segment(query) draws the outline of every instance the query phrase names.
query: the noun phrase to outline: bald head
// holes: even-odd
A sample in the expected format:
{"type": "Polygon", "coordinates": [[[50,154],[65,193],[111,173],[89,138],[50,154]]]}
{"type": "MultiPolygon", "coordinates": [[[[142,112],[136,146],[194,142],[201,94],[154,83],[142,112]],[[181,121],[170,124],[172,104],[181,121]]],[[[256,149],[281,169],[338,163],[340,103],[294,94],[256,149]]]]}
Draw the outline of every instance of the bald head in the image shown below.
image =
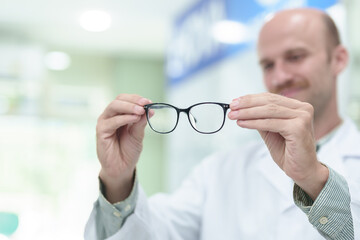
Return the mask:
{"type": "Polygon", "coordinates": [[[299,8],[295,9],[284,10],[277,13],[266,22],[260,32],[259,41],[261,41],[264,34],[274,30],[274,28],[284,28],[284,30],[287,28],[297,28],[301,27],[305,31],[311,31],[311,34],[315,37],[321,37],[323,42],[328,49],[330,51],[341,43],[337,27],[332,19],[329,15],[322,11],[317,9],[307,8],[299,8]]]}
{"type": "Polygon", "coordinates": [[[339,33],[337,28],[332,18],[327,14],[323,13],[322,16],[321,16],[324,23],[325,29],[327,36],[328,42],[328,46],[331,48],[338,46],[340,44],[341,44],[339,33]]]}

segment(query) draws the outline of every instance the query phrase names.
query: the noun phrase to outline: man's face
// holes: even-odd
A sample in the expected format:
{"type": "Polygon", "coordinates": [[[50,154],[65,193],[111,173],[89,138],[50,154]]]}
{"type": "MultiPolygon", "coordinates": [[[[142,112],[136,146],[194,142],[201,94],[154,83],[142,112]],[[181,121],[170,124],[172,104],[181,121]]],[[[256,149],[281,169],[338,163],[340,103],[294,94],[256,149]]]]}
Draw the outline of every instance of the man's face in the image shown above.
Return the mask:
{"type": "Polygon", "coordinates": [[[262,69],[265,84],[269,92],[275,93],[307,102],[313,105],[316,111],[325,107],[331,98],[335,97],[336,87],[335,75],[332,67],[329,48],[326,41],[324,27],[319,19],[309,19],[300,14],[291,14],[293,15],[277,16],[268,22],[262,30],[260,34],[258,45],[258,51],[260,63],[262,69]]]}

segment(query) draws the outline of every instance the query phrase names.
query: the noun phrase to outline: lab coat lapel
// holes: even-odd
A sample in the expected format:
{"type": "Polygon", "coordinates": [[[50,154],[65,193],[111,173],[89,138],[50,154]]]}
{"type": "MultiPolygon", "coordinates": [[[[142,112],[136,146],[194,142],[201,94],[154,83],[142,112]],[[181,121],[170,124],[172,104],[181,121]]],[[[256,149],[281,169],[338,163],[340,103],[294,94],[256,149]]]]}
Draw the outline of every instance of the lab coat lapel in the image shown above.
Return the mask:
{"type": "Polygon", "coordinates": [[[270,185],[273,186],[280,195],[279,196],[286,200],[287,203],[285,207],[286,208],[292,205],[293,205],[293,200],[292,196],[293,190],[293,182],[279,167],[273,160],[267,148],[265,147],[264,147],[261,159],[261,165],[260,169],[261,173],[270,185]]]}
{"type": "Polygon", "coordinates": [[[344,124],[337,135],[334,139],[334,146],[338,146],[341,145],[341,147],[338,147],[340,153],[343,157],[345,159],[350,157],[359,158],[360,161],[360,136],[355,124],[350,120],[348,119],[346,120],[345,120],[344,124]]]}
{"type": "Polygon", "coordinates": [[[330,141],[329,143],[325,144],[325,146],[321,148],[318,156],[320,161],[328,165],[342,175],[345,176],[346,174],[344,163],[347,159],[352,158],[360,160],[360,136],[354,124],[351,120],[347,119],[330,141]]]}

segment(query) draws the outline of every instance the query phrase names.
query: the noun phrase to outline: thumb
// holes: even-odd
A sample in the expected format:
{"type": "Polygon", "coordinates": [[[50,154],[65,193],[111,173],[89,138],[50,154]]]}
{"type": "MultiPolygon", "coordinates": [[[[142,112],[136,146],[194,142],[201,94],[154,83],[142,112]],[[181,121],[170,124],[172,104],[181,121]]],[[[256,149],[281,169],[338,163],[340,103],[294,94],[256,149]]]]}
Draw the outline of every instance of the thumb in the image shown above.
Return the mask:
{"type": "Polygon", "coordinates": [[[258,130],[258,131],[260,135],[264,141],[266,140],[266,136],[268,132],[266,131],[258,130]]]}
{"type": "Polygon", "coordinates": [[[131,132],[133,136],[137,138],[138,136],[141,140],[144,136],[144,130],[147,124],[147,121],[146,116],[147,115],[143,114],[138,122],[132,124],[131,128],[131,132]]]}

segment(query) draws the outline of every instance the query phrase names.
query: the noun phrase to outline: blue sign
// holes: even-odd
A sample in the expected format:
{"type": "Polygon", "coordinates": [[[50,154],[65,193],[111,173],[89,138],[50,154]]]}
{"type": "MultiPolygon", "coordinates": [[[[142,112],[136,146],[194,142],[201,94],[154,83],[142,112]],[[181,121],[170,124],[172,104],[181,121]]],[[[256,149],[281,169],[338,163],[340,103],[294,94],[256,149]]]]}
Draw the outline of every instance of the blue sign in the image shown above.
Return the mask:
{"type": "Polygon", "coordinates": [[[168,47],[167,56],[167,65],[166,69],[169,82],[172,85],[181,81],[189,77],[193,74],[231,55],[247,48],[250,44],[254,44],[254,40],[257,36],[250,36],[255,34],[250,31],[246,34],[251,37],[235,44],[227,44],[215,39],[212,33],[213,27],[218,23],[224,21],[230,21],[241,24],[251,30],[257,26],[256,24],[268,14],[285,8],[307,6],[325,10],[339,1],[335,0],[245,0],[200,0],[177,18],[174,25],[172,39],[168,47]]]}

